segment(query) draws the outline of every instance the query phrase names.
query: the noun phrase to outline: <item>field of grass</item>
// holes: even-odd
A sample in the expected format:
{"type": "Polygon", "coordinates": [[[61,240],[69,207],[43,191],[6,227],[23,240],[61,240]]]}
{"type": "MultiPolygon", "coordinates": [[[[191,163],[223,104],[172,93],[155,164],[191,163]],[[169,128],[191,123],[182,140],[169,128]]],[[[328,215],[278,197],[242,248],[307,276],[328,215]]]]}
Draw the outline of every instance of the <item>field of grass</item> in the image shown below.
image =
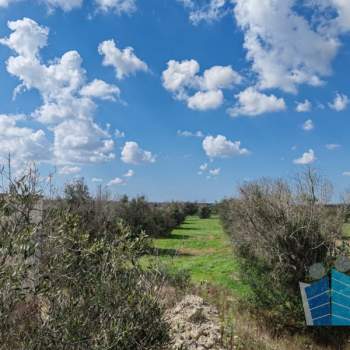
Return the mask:
{"type": "Polygon", "coordinates": [[[197,217],[188,217],[184,224],[179,228],[174,230],[170,237],[155,239],[153,243],[155,248],[155,258],[166,264],[173,271],[188,271],[193,282],[198,283],[209,283],[215,286],[224,287],[228,289],[237,295],[243,295],[247,292],[247,288],[239,281],[237,271],[237,263],[233,255],[231,245],[228,238],[223,231],[218,217],[213,217],[209,219],[201,219],[197,217]]]}
{"type": "Polygon", "coordinates": [[[346,223],[345,225],[344,223],[343,230],[344,238],[350,239],[350,223],[346,223]]]}

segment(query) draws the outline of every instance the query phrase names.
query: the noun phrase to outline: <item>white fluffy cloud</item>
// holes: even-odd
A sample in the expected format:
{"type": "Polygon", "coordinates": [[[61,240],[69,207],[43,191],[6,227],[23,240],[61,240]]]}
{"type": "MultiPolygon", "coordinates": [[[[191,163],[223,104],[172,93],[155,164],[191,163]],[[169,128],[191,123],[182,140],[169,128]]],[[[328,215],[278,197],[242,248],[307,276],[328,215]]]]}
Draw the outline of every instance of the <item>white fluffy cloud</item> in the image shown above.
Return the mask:
{"type": "Polygon", "coordinates": [[[122,50],[118,48],[114,40],[107,40],[99,44],[98,51],[103,57],[103,66],[111,66],[115,68],[117,78],[122,79],[139,71],[148,72],[148,65],[136,56],[132,47],[128,47],[122,50]]]}
{"type": "Polygon", "coordinates": [[[119,14],[125,13],[130,14],[136,11],[137,8],[136,4],[136,0],[95,0],[98,9],[104,12],[108,12],[111,11],[115,12],[119,14]]]}
{"type": "Polygon", "coordinates": [[[236,84],[240,84],[242,81],[242,77],[240,74],[233,70],[231,66],[214,66],[209,69],[205,70],[200,82],[204,90],[210,90],[225,89],[232,88],[236,84]]]}
{"type": "Polygon", "coordinates": [[[124,138],[125,136],[125,132],[121,131],[118,129],[116,129],[114,134],[116,138],[124,138]]]}
{"type": "Polygon", "coordinates": [[[117,86],[113,85],[111,85],[102,80],[96,79],[89,83],[88,85],[84,86],[80,92],[82,96],[99,98],[103,100],[106,100],[115,101],[119,98],[120,94],[120,90],[117,86]]]}
{"type": "Polygon", "coordinates": [[[300,158],[294,160],[294,163],[300,165],[305,165],[310,164],[316,161],[316,159],[317,159],[313,150],[311,148],[310,150],[304,153],[303,154],[300,158]]]}
{"type": "Polygon", "coordinates": [[[236,117],[242,115],[253,117],[266,113],[277,112],[285,110],[286,106],[285,102],[283,98],[278,98],[274,95],[267,95],[262,93],[258,91],[253,87],[249,87],[235,96],[238,101],[236,105],[228,110],[228,112],[232,117],[236,117]]]}
{"type": "Polygon", "coordinates": [[[38,162],[50,160],[51,155],[51,151],[49,143],[45,133],[42,129],[36,130],[26,127],[22,127],[18,125],[20,122],[24,122],[24,118],[22,116],[0,115],[0,159],[2,162],[11,154],[12,164],[15,168],[19,168],[25,165],[26,163],[34,160],[38,162]]]}
{"type": "Polygon", "coordinates": [[[314,129],[315,127],[313,121],[311,119],[307,119],[309,120],[306,120],[302,126],[302,129],[305,131],[310,131],[314,129]]]}
{"type": "Polygon", "coordinates": [[[121,159],[124,163],[131,164],[152,163],[156,162],[156,158],[150,151],[146,151],[139,147],[138,143],[137,143],[133,141],[128,141],[130,142],[126,142],[122,150],[121,155],[121,159]]]}
{"type": "Polygon", "coordinates": [[[207,91],[205,92],[200,91],[195,94],[187,99],[187,104],[190,109],[202,111],[216,109],[222,105],[224,98],[223,92],[220,90],[215,90],[211,91],[207,91]]]}
{"type": "Polygon", "coordinates": [[[329,107],[338,112],[345,110],[347,107],[349,102],[349,98],[344,94],[337,93],[332,103],[329,103],[329,107]]]}
{"type": "Polygon", "coordinates": [[[224,100],[223,89],[231,89],[234,85],[239,84],[242,80],[241,76],[229,66],[214,66],[204,71],[203,75],[198,74],[200,70],[200,64],[196,61],[192,59],[180,61],[170,60],[167,65],[167,69],[162,72],[162,80],[164,88],[173,94],[174,98],[181,100],[186,102],[188,107],[195,110],[205,111],[212,109],[216,109],[221,106],[224,100]]]}
{"type": "Polygon", "coordinates": [[[47,45],[47,40],[49,32],[48,28],[40,26],[34,21],[26,17],[21,20],[13,21],[9,21],[7,25],[12,32],[8,38],[1,38],[0,43],[7,46],[13,50],[18,53],[19,57],[23,57],[30,58],[36,57],[40,49],[47,45]]]}
{"type": "Polygon", "coordinates": [[[50,126],[48,131],[53,132],[52,161],[59,164],[86,163],[104,161],[114,158],[113,150],[114,144],[109,134],[98,126],[94,121],[94,117],[97,106],[91,97],[98,97],[102,99],[112,99],[119,93],[119,89],[100,80],[94,80],[91,84],[86,84],[86,72],[82,67],[82,59],[77,51],[66,52],[63,56],[52,61],[47,65],[43,63],[39,54],[41,49],[47,45],[49,30],[30,19],[25,18],[17,21],[7,23],[12,32],[9,37],[0,39],[0,43],[6,45],[15,51],[16,55],[9,58],[6,67],[8,72],[18,78],[21,83],[15,90],[16,95],[25,89],[36,89],[42,97],[43,104],[32,113],[32,117],[39,122],[50,126]]]}
{"type": "Polygon", "coordinates": [[[111,180],[107,183],[107,186],[112,186],[121,185],[125,184],[125,180],[122,179],[118,177],[115,178],[111,180]]]}
{"type": "Polygon", "coordinates": [[[311,110],[312,106],[311,102],[310,101],[306,99],[304,102],[301,102],[297,103],[296,110],[296,111],[300,113],[305,112],[309,112],[311,110]]]}
{"type": "Polygon", "coordinates": [[[89,120],[74,120],[70,119],[59,124],[53,128],[54,136],[54,154],[56,162],[60,164],[69,163],[67,164],[78,163],[97,163],[115,159],[114,151],[114,142],[110,137],[110,135],[96,124],[89,120]]]}
{"type": "Polygon", "coordinates": [[[235,141],[235,142],[228,140],[225,136],[221,135],[217,135],[216,137],[212,136],[208,136],[203,140],[202,145],[205,152],[208,157],[213,158],[223,158],[228,157],[246,155],[250,152],[245,148],[241,148],[241,141],[235,141]]]}
{"type": "Polygon", "coordinates": [[[59,170],[59,174],[64,175],[70,175],[77,174],[81,172],[81,168],[76,166],[65,166],[59,170]]]}
{"type": "Polygon", "coordinates": [[[264,1],[258,0],[237,0],[234,12],[237,23],[244,33],[244,46],[247,51],[247,59],[252,62],[252,69],[258,74],[260,88],[280,88],[288,92],[296,92],[298,84],[306,84],[317,86],[322,84],[322,78],[331,74],[331,63],[337,52],[339,45],[337,38],[314,28],[303,16],[298,14],[295,9],[296,0],[268,0],[264,1]]]}

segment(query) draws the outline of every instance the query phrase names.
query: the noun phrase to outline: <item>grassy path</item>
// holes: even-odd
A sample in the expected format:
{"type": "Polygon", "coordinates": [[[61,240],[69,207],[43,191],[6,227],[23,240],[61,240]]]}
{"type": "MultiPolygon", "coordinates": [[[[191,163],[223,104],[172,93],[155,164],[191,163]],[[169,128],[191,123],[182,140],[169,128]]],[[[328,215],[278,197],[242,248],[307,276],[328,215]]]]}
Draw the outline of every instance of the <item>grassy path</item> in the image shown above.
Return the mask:
{"type": "Polygon", "coordinates": [[[172,235],[166,238],[155,239],[154,244],[157,253],[157,257],[173,271],[180,271],[184,270],[188,271],[193,282],[208,282],[214,285],[224,287],[229,289],[236,294],[241,295],[245,293],[246,289],[240,282],[237,276],[237,263],[234,258],[229,239],[224,233],[220,223],[218,217],[213,217],[209,219],[200,219],[197,217],[189,217],[181,227],[173,231],[172,235]]]}

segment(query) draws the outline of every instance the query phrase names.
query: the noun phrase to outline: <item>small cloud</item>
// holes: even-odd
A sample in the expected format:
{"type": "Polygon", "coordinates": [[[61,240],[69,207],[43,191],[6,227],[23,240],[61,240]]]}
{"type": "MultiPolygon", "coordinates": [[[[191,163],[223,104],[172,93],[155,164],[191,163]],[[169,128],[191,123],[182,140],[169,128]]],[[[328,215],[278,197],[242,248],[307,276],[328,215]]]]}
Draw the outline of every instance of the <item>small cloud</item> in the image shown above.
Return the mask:
{"type": "Polygon", "coordinates": [[[137,143],[133,141],[128,141],[130,142],[126,142],[123,148],[121,155],[121,159],[124,163],[129,164],[153,163],[156,161],[156,156],[154,155],[149,151],[143,150],[143,149],[139,147],[138,143],[137,143]]]}
{"type": "Polygon", "coordinates": [[[218,176],[220,174],[221,170],[220,168],[215,168],[217,169],[213,169],[209,170],[210,175],[213,176],[218,176]]]}
{"type": "Polygon", "coordinates": [[[236,95],[235,96],[237,100],[236,105],[228,109],[228,112],[231,117],[246,116],[251,117],[255,117],[262,114],[276,112],[280,112],[286,110],[287,107],[283,98],[277,98],[274,94],[268,95],[264,94],[260,92],[254,87],[248,87],[248,88],[236,95]]]}
{"type": "Polygon", "coordinates": [[[77,174],[81,172],[81,168],[80,167],[70,166],[65,166],[59,170],[59,174],[64,175],[70,175],[77,174]]]}
{"type": "Polygon", "coordinates": [[[202,143],[202,146],[207,156],[211,158],[223,158],[237,156],[241,156],[251,154],[246,148],[241,148],[241,142],[237,141],[233,142],[222,135],[217,135],[216,137],[212,136],[206,136],[202,143]]]}
{"type": "Polygon", "coordinates": [[[310,119],[309,119],[303,124],[302,129],[305,131],[310,131],[314,129],[315,127],[315,126],[312,120],[310,119]]]}
{"type": "Polygon", "coordinates": [[[92,181],[94,183],[99,183],[103,182],[103,179],[99,178],[92,178],[91,182],[92,181]]]}
{"type": "Polygon", "coordinates": [[[296,111],[300,113],[305,112],[309,112],[311,110],[312,106],[309,100],[306,99],[304,102],[300,102],[298,103],[297,101],[296,111]]]}
{"type": "Polygon", "coordinates": [[[333,101],[333,102],[328,104],[330,108],[338,112],[345,110],[349,102],[349,98],[344,94],[337,93],[333,101]]]}
{"type": "Polygon", "coordinates": [[[136,174],[135,173],[134,171],[130,169],[131,170],[129,170],[122,176],[127,177],[132,177],[136,174]]]}
{"type": "Polygon", "coordinates": [[[117,178],[111,180],[111,181],[108,182],[107,186],[112,186],[121,185],[125,184],[125,180],[122,179],[118,177],[115,177],[117,178]]]}
{"type": "Polygon", "coordinates": [[[119,131],[121,130],[116,129],[115,132],[115,137],[118,138],[124,138],[125,136],[125,132],[119,131]]]}
{"type": "Polygon", "coordinates": [[[326,144],[325,146],[327,149],[332,151],[335,150],[339,149],[341,146],[340,144],[326,144]]]}
{"type": "Polygon", "coordinates": [[[310,150],[306,152],[299,158],[294,160],[294,164],[303,165],[311,164],[312,163],[317,159],[313,150],[311,148],[310,150]]]}
{"type": "Polygon", "coordinates": [[[343,172],[342,175],[345,176],[350,176],[350,171],[345,171],[347,172],[343,172]]]}
{"type": "Polygon", "coordinates": [[[178,129],[177,134],[178,136],[183,137],[192,137],[203,138],[205,136],[202,131],[190,132],[192,131],[183,130],[185,131],[179,130],[178,129]]]}

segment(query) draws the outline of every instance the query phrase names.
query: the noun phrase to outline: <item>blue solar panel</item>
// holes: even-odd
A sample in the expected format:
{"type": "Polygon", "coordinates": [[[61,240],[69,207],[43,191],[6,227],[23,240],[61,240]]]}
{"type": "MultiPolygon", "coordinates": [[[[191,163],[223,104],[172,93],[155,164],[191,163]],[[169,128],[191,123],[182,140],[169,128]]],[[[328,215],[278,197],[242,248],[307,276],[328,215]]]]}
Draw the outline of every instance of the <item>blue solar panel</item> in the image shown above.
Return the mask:
{"type": "Polygon", "coordinates": [[[312,324],[315,326],[350,326],[350,276],[333,269],[329,275],[314,283],[303,288],[304,292],[304,299],[306,294],[306,306],[305,313],[308,313],[310,322],[307,324],[312,324]]]}

